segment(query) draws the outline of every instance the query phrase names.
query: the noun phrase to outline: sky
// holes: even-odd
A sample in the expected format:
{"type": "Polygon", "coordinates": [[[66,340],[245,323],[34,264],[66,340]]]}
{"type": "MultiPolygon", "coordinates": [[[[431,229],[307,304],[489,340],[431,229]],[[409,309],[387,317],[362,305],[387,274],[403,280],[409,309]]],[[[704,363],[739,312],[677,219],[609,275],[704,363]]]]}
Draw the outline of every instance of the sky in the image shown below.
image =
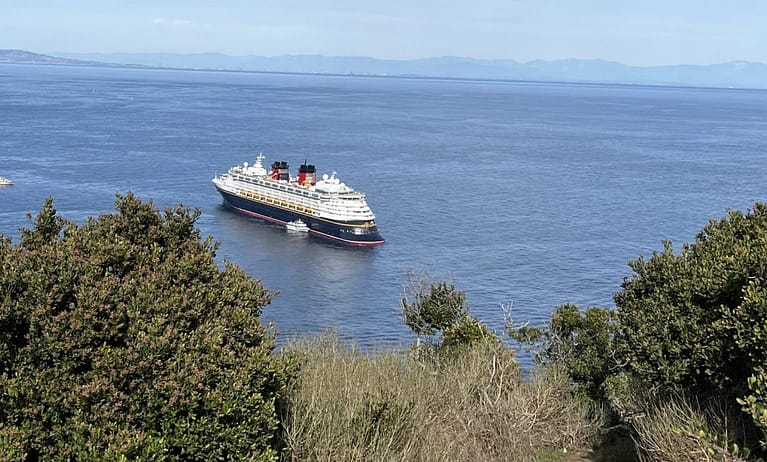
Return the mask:
{"type": "Polygon", "coordinates": [[[458,56],[482,59],[549,60],[572,58],[609,60],[634,65],[711,64],[732,61],[767,62],[767,0],[347,0],[0,0],[0,49],[20,49],[40,53],[99,53],[122,52],[220,53],[236,56],[254,55],[319,54],[330,56],[366,56],[388,59],[408,59],[443,56],[458,56]]]}

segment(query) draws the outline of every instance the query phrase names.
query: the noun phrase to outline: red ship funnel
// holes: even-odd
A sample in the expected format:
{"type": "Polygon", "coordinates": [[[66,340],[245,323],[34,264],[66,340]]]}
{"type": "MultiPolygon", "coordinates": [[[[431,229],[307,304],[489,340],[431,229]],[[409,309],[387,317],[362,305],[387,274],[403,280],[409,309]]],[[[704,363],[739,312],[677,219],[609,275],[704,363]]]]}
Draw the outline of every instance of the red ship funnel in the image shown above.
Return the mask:
{"type": "Polygon", "coordinates": [[[316,185],[316,169],[314,165],[308,165],[305,163],[299,167],[298,179],[298,183],[305,186],[308,185],[316,185]]]}
{"type": "Polygon", "coordinates": [[[298,177],[298,184],[304,186],[306,182],[307,174],[306,175],[307,166],[305,163],[299,166],[298,177]]]}

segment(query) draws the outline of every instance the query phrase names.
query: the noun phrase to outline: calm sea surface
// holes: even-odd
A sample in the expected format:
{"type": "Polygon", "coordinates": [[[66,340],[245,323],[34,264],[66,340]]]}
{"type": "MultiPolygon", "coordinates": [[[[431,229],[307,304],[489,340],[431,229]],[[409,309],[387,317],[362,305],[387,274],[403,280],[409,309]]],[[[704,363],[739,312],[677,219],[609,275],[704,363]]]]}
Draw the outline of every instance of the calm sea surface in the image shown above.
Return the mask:
{"type": "Polygon", "coordinates": [[[722,217],[728,208],[746,209],[767,197],[767,95],[764,91],[260,74],[243,73],[0,65],[0,175],[16,180],[15,186],[0,188],[0,232],[17,240],[19,227],[28,226],[27,213],[35,214],[50,194],[60,215],[81,222],[88,216],[113,211],[114,194],[131,191],[161,207],[183,204],[203,211],[197,225],[221,244],[219,258],[233,261],[278,294],[263,316],[274,322],[283,339],[332,327],[365,346],[408,342],[412,338],[397,313],[407,273],[428,271],[434,278],[447,278],[466,291],[473,313],[498,331],[504,325],[501,304],[512,306],[516,320],[542,322],[563,302],[610,307],[623,278],[631,274],[626,262],[661,248],[661,241],[688,242],[709,219],[722,217]],[[319,172],[334,171],[348,184],[366,193],[387,244],[373,249],[342,248],[315,238],[288,236],[283,229],[225,211],[210,179],[233,165],[254,159],[260,151],[273,160],[288,160],[292,174],[304,159],[318,166],[319,172]]]}

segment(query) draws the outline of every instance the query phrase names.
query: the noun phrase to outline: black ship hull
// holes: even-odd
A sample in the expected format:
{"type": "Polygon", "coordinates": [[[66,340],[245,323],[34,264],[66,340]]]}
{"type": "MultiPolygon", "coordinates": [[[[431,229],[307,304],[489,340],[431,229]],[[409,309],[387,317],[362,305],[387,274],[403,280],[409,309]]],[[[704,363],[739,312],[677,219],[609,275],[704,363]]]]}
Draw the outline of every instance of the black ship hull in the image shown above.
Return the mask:
{"type": "Polygon", "coordinates": [[[244,215],[261,219],[274,223],[282,225],[295,220],[301,220],[308,226],[310,234],[355,246],[373,246],[383,244],[384,240],[375,226],[364,226],[366,222],[342,222],[329,220],[268,204],[241,197],[218,187],[217,189],[222,196],[224,205],[229,208],[244,215]]]}

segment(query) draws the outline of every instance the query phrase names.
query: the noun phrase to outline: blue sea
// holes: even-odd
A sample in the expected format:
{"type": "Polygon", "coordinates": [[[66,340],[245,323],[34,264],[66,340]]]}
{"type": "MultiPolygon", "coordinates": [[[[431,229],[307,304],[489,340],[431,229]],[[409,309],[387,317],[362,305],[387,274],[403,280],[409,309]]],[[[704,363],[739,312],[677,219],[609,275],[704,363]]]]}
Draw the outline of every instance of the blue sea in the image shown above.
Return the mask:
{"type": "Polygon", "coordinates": [[[724,217],[728,208],[747,209],[767,197],[767,92],[751,90],[394,78],[19,65],[0,65],[0,175],[12,178],[17,184],[0,188],[0,232],[15,239],[50,195],[59,214],[80,223],[92,215],[112,212],[115,194],[130,191],[162,208],[180,203],[203,212],[197,226],[220,243],[218,259],[233,261],[278,294],[262,317],[274,323],[281,340],[318,333],[327,327],[364,346],[403,345],[414,339],[399,317],[399,303],[408,274],[428,272],[434,280],[447,279],[466,292],[472,313],[499,332],[503,329],[505,306],[517,322],[545,323],[554,307],[567,302],[585,306],[614,306],[612,297],[631,274],[628,261],[662,248],[662,241],[690,242],[709,220],[724,217]],[[253,162],[260,151],[271,161],[288,160],[292,174],[303,161],[317,165],[319,173],[335,171],[350,186],[366,192],[386,244],[372,249],[346,248],[315,238],[289,235],[283,228],[226,211],[210,180],[236,163],[253,162]]]}

